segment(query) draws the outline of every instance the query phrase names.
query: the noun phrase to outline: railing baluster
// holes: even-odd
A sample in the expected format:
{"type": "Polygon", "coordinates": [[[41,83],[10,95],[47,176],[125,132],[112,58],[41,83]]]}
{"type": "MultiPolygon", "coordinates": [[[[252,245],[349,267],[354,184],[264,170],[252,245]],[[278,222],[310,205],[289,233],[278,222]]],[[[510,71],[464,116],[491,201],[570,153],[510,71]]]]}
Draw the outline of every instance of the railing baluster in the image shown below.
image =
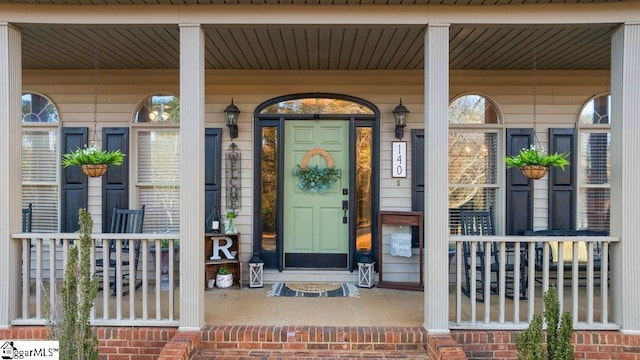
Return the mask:
{"type": "Polygon", "coordinates": [[[578,322],[578,312],[579,308],[578,303],[579,293],[578,295],[579,277],[579,247],[578,242],[571,242],[572,248],[572,311],[572,316],[574,324],[578,322]]]}
{"type": "MultiPolygon", "coordinates": [[[[141,244],[142,268],[142,304],[148,304],[148,243],[148,239],[143,239],[141,244]]],[[[142,320],[148,320],[148,306],[142,306],[142,320]]]]}
{"type": "Polygon", "coordinates": [[[491,242],[487,241],[483,238],[484,250],[483,254],[484,258],[484,270],[483,268],[484,282],[483,290],[484,292],[483,299],[485,303],[484,322],[487,325],[490,321],[490,305],[491,301],[490,294],[491,268],[491,242]]]}
{"type": "Polygon", "coordinates": [[[470,245],[471,252],[470,250],[470,267],[469,272],[471,276],[469,290],[471,302],[471,322],[474,323],[476,322],[476,308],[477,310],[476,301],[476,290],[477,262],[476,258],[477,256],[477,242],[472,242],[470,245]]]}
{"type": "Polygon", "coordinates": [[[520,307],[520,282],[521,276],[520,272],[521,260],[521,256],[520,242],[513,243],[514,268],[514,272],[513,279],[514,277],[513,294],[514,294],[513,301],[513,316],[512,321],[516,324],[518,324],[520,315],[519,313],[520,307]]]}
{"type": "Polygon", "coordinates": [[[593,324],[594,291],[594,245],[596,245],[592,242],[587,244],[587,253],[588,257],[587,268],[587,324],[593,324]]]}
{"type": "Polygon", "coordinates": [[[602,242],[601,247],[601,255],[600,277],[601,281],[600,283],[601,301],[601,310],[602,318],[601,323],[606,324],[608,323],[608,287],[609,267],[608,263],[609,257],[609,242],[602,242]]]}

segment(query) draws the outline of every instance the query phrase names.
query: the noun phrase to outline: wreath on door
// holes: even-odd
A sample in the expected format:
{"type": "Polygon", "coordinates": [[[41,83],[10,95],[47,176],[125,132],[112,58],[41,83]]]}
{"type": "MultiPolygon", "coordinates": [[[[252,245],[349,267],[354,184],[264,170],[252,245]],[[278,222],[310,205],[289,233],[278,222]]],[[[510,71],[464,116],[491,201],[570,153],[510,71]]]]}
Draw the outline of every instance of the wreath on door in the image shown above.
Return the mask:
{"type": "Polygon", "coordinates": [[[293,176],[299,177],[298,188],[304,191],[309,191],[313,193],[318,193],[322,194],[326,193],[328,189],[332,188],[334,183],[340,178],[340,174],[339,170],[335,169],[333,159],[329,153],[325,150],[320,148],[315,148],[306,152],[301,161],[301,164],[296,166],[296,167],[293,171],[293,176]],[[309,168],[308,164],[309,160],[316,155],[322,156],[325,160],[328,166],[322,168],[316,165],[309,168]]]}

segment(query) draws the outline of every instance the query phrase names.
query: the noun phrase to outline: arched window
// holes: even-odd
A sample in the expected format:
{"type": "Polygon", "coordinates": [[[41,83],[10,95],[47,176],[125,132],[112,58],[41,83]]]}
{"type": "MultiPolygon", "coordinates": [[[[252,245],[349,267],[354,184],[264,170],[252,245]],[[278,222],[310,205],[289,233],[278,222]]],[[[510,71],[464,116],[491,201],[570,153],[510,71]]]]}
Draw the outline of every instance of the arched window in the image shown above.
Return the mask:
{"type": "Polygon", "coordinates": [[[24,93],[21,100],[22,114],[22,195],[23,208],[31,203],[33,207],[32,232],[57,232],[59,223],[58,219],[59,197],[58,191],[59,157],[59,116],[56,106],[44,95],[33,93],[24,93]]]}
{"type": "Polygon", "coordinates": [[[579,132],[578,169],[577,229],[609,230],[610,210],[610,141],[611,137],[610,130],[611,119],[610,114],[611,95],[603,94],[590,99],[581,109],[578,120],[579,132]]]}
{"type": "Polygon", "coordinates": [[[459,233],[460,220],[459,215],[460,210],[483,210],[496,209],[497,204],[498,182],[498,153],[502,119],[497,107],[493,101],[484,95],[476,94],[465,94],[453,99],[449,106],[449,191],[450,233],[459,233]]]}
{"type": "Polygon", "coordinates": [[[147,123],[170,124],[176,124],[180,122],[180,109],[179,98],[175,96],[166,94],[156,94],[149,96],[140,102],[136,111],[135,120],[136,123],[147,123]]]}
{"type": "Polygon", "coordinates": [[[159,93],[151,95],[140,101],[135,111],[133,119],[135,131],[136,161],[137,166],[133,166],[136,182],[137,201],[139,206],[145,205],[145,218],[143,231],[150,232],[179,231],[180,161],[179,118],[179,98],[170,94],[159,93]]]}

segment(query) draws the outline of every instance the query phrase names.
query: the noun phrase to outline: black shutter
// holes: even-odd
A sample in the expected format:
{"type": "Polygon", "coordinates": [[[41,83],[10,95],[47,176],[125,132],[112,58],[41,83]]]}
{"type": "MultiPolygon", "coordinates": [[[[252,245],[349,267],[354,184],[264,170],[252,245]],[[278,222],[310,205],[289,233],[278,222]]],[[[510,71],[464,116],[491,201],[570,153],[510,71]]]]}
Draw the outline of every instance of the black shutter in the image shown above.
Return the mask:
{"type": "Polygon", "coordinates": [[[576,170],[576,150],[576,132],[574,128],[557,128],[555,129],[550,129],[550,144],[549,153],[570,153],[568,158],[570,165],[565,167],[565,170],[555,167],[549,169],[549,220],[548,228],[551,230],[558,230],[575,229],[576,221],[576,188],[575,184],[576,170]]]}
{"type": "Polygon", "coordinates": [[[129,129],[126,127],[120,127],[114,128],[108,127],[102,129],[102,149],[109,151],[119,150],[125,155],[123,164],[120,166],[114,166],[110,165],[107,172],[102,177],[102,232],[110,232],[112,216],[114,206],[120,208],[129,209],[129,129]]]}
{"type": "MultiPolygon", "coordinates": [[[[525,177],[518,168],[507,169],[506,180],[506,235],[521,235],[524,231],[533,229],[533,181],[525,177]]],[[[522,148],[527,148],[533,143],[534,137],[533,129],[507,129],[506,150],[506,156],[517,155],[522,148]]]]}
{"type": "Polygon", "coordinates": [[[205,210],[205,232],[212,232],[212,224],[211,224],[213,209],[216,209],[218,216],[221,216],[221,184],[221,161],[222,157],[221,154],[222,150],[221,137],[222,132],[221,128],[207,128],[205,131],[205,210]]]}
{"type": "MultiPolygon", "coordinates": [[[[412,147],[412,211],[423,212],[424,210],[424,203],[425,199],[424,188],[425,190],[424,183],[425,179],[424,174],[424,129],[411,129],[412,147]]],[[[412,247],[418,247],[419,243],[419,231],[416,227],[412,227],[412,247]]]]}
{"type": "MultiPolygon", "coordinates": [[[[88,178],[83,174],[80,166],[70,166],[61,168],[61,194],[60,207],[61,205],[60,231],[64,233],[71,233],[79,230],[78,219],[79,208],[87,208],[88,190],[88,178]]],[[[61,150],[63,154],[72,152],[79,148],[83,148],[87,145],[88,139],[88,128],[84,127],[63,127],[61,135],[61,150]]]]}

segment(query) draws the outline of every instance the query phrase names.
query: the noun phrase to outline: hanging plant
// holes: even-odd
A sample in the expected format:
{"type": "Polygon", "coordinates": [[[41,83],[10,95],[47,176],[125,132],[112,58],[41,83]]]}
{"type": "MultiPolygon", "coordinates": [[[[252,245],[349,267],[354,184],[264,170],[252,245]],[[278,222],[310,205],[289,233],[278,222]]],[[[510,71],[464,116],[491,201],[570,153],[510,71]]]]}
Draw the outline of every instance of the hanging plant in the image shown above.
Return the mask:
{"type": "Polygon", "coordinates": [[[106,172],[108,165],[114,165],[118,166],[123,163],[125,155],[120,152],[120,150],[108,151],[93,147],[78,148],[71,153],[63,154],[63,158],[62,162],[64,167],[75,166],[82,166],[82,169],[85,174],[92,177],[101,176],[106,172]]]}
{"type": "Polygon", "coordinates": [[[299,178],[298,188],[302,190],[309,191],[322,194],[326,193],[328,189],[333,187],[333,184],[340,178],[339,171],[332,167],[320,168],[317,166],[302,168],[299,164],[293,171],[293,175],[299,178]]]}
{"type": "Polygon", "coordinates": [[[565,166],[570,164],[567,158],[569,154],[567,153],[556,153],[549,155],[544,155],[542,147],[538,147],[535,145],[531,145],[530,147],[521,149],[518,155],[508,156],[504,159],[508,169],[509,168],[516,167],[520,168],[524,176],[533,179],[539,179],[545,175],[549,167],[558,167],[564,170],[565,166]]]}

